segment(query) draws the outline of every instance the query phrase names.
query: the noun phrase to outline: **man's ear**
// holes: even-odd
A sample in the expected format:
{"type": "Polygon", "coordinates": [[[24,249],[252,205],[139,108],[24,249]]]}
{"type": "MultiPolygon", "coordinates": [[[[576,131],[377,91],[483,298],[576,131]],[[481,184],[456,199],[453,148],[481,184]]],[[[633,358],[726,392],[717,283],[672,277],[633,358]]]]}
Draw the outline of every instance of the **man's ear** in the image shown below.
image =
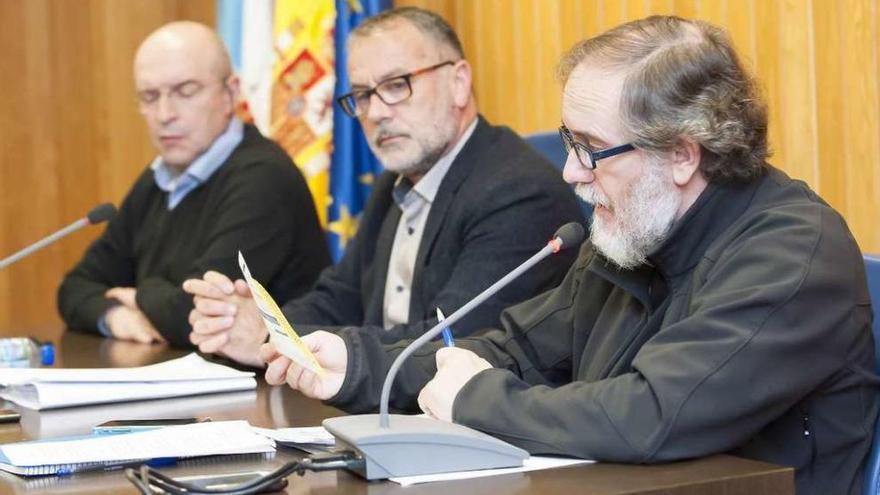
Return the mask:
{"type": "Polygon", "coordinates": [[[455,106],[461,108],[465,107],[468,103],[471,96],[472,88],[472,74],[470,64],[465,60],[459,60],[452,68],[453,71],[452,88],[455,106]]]}
{"type": "Polygon", "coordinates": [[[240,94],[240,80],[236,74],[232,74],[227,77],[224,83],[226,90],[229,92],[231,105],[231,110],[234,111],[236,107],[239,100],[240,94]]]}
{"type": "Polygon", "coordinates": [[[681,137],[671,152],[673,179],[674,183],[679,187],[683,187],[689,184],[695,177],[699,175],[699,167],[701,159],[702,149],[700,145],[692,139],[687,137],[681,137]]]}

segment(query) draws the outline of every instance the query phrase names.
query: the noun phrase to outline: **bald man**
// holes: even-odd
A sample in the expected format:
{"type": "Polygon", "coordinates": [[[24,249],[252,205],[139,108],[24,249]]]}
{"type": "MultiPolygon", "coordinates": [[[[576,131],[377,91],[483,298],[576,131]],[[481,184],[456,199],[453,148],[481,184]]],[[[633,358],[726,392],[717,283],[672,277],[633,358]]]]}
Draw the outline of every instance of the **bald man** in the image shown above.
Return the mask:
{"type": "Polygon", "coordinates": [[[134,76],[138,106],[158,153],[124,199],[118,215],[64,279],[57,298],[61,314],[69,328],[97,332],[108,337],[144,342],[165,341],[178,346],[190,346],[188,317],[193,301],[180,288],[183,281],[211,270],[238,277],[237,252],[242,250],[255,277],[263,282],[276,298],[287,300],[305,292],[330,260],[310,194],[303,178],[283,149],[234,116],[239,83],[220,39],[209,27],[193,22],[173,22],[154,31],[141,44],[134,59],[134,76]]]}

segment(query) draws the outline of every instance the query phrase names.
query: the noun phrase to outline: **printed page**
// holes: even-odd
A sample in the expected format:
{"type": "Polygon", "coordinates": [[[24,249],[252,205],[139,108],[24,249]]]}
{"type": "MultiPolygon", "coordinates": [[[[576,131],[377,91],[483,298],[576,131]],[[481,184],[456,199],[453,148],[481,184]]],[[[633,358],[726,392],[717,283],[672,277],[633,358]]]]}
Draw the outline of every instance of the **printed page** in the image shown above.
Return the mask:
{"type": "Polygon", "coordinates": [[[16,403],[26,408],[40,410],[79,405],[129,401],[134,400],[163,398],[233,391],[252,390],[256,388],[256,381],[252,376],[227,379],[159,382],[101,383],[88,382],[80,383],[38,383],[6,387],[0,394],[2,398],[16,403]]]}
{"type": "Polygon", "coordinates": [[[226,454],[239,454],[275,451],[274,441],[255,432],[246,421],[219,421],[167,427],[136,433],[88,437],[84,439],[71,440],[27,442],[0,446],[10,464],[20,466],[60,465],[94,462],[121,461],[172,457],[176,458],[226,454]]]}
{"type": "Polygon", "coordinates": [[[321,426],[315,426],[313,427],[297,427],[273,429],[261,428],[253,427],[255,431],[278,442],[293,444],[308,444],[331,445],[335,445],[335,438],[321,426]]]}
{"type": "Polygon", "coordinates": [[[279,352],[301,366],[323,376],[324,371],[313,354],[306,346],[287,320],[280,308],[261,284],[252,277],[243,256],[240,250],[238,254],[239,265],[260,312],[263,320],[270,334],[270,339],[279,352]]]}
{"type": "Polygon", "coordinates": [[[141,382],[186,381],[249,377],[253,377],[255,373],[239,371],[227,366],[207,361],[195,353],[183,357],[148,366],[129,368],[88,368],[76,369],[54,368],[0,368],[0,384],[7,385],[40,382],[141,382]]]}
{"type": "Polygon", "coordinates": [[[403,486],[408,486],[416,484],[439,481],[450,481],[524,472],[577,465],[595,462],[589,460],[565,458],[536,456],[532,456],[525,460],[522,467],[468,471],[428,475],[423,475],[391,478],[389,479],[403,486]]]}

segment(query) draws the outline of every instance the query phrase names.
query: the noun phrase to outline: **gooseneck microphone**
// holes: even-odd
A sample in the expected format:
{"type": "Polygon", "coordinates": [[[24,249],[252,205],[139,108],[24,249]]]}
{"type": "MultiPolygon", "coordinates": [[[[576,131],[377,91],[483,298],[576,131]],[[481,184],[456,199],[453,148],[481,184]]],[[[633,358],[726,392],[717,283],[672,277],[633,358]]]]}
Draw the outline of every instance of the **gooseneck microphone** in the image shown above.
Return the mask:
{"type": "Polygon", "coordinates": [[[29,255],[78,230],[88,225],[92,225],[104,222],[113,218],[116,213],[116,209],[112,203],[104,203],[94,208],[88,212],[86,216],[50,235],[0,261],[0,269],[4,268],[29,255]]]}
{"type": "Polygon", "coordinates": [[[392,477],[466,470],[521,466],[528,453],[518,448],[465,426],[420,416],[389,415],[388,410],[391,386],[403,362],[414,352],[496,293],[527,270],[551,254],[579,244],[586,236],[582,224],[574,222],[562,226],[544,248],[408,345],[393,362],[386,376],[381,394],[379,415],[357,415],[325,419],[322,425],[336,437],[337,448],[350,448],[365,460],[358,474],[370,480],[392,477]]]}
{"type": "Polygon", "coordinates": [[[548,256],[564,249],[578,244],[583,240],[585,233],[583,226],[575,222],[571,222],[560,227],[546,246],[456,311],[447,318],[430,329],[406,347],[395,359],[386,376],[381,393],[380,408],[380,427],[388,427],[388,407],[390,395],[390,390],[397,373],[405,360],[420,347],[435,338],[444,328],[449,327],[465,316],[480,304],[495,294],[523,273],[548,256]]]}

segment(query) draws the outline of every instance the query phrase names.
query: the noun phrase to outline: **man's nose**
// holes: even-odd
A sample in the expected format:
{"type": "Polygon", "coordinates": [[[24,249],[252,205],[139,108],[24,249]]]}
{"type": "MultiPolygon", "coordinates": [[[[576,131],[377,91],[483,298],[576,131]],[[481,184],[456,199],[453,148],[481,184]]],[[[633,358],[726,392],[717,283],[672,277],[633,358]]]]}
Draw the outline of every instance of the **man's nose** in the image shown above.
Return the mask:
{"type": "Polygon", "coordinates": [[[578,158],[574,149],[571,149],[568,154],[563,170],[563,178],[568,184],[591,183],[595,180],[595,171],[583,165],[578,158]]]}
{"type": "Polygon", "coordinates": [[[167,94],[165,95],[160,95],[157,102],[157,117],[162,122],[169,122],[173,120],[177,117],[177,113],[176,104],[171,96],[167,94]]]}
{"type": "Polygon", "coordinates": [[[392,113],[391,105],[386,104],[378,95],[377,93],[370,95],[368,107],[364,117],[373,122],[378,122],[391,117],[392,113]]]}

